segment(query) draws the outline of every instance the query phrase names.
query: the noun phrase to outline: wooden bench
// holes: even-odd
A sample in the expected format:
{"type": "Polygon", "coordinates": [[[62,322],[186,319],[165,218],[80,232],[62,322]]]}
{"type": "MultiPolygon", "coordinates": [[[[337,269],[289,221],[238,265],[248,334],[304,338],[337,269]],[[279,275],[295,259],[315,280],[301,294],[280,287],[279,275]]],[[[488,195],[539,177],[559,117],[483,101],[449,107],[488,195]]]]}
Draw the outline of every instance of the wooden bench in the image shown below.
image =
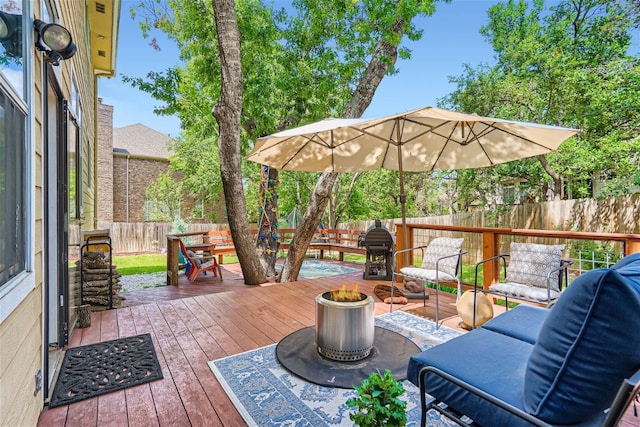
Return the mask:
{"type": "MultiPolygon", "coordinates": [[[[344,253],[350,253],[364,255],[366,254],[366,248],[358,246],[359,239],[361,234],[360,230],[338,229],[317,229],[309,245],[308,250],[319,250],[319,259],[324,259],[324,251],[334,251],[339,253],[339,260],[344,262],[344,253]]],[[[296,231],[295,229],[279,229],[279,240],[280,244],[279,249],[288,250],[291,242],[296,231]]]]}
{"type": "MultiPolygon", "coordinates": [[[[339,252],[339,260],[344,261],[344,253],[350,253],[363,255],[367,253],[364,247],[359,247],[358,244],[361,232],[357,230],[341,229],[319,229],[315,232],[308,249],[311,250],[318,250],[320,259],[324,258],[325,251],[332,251],[339,252]]],[[[201,251],[209,255],[218,255],[218,263],[222,264],[224,255],[234,255],[236,252],[230,230],[212,230],[207,232],[203,232],[176,234],[177,237],[192,236],[198,236],[199,243],[186,244],[187,249],[194,251],[201,251]]],[[[288,250],[297,229],[278,229],[279,250],[288,250]]],[[[251,230],[254,236],[257,234],[257,230],[251,230]]]]}
{"type": "MultiPolygon", "coordinates": [[[[223,256],[236,254],[230,230],[212,230],[199,232],[183,233],[167,236],[167,285],[177,285],[179,267],[178,256],[179,244],[178,240],[182,240],[187,250],[201,252],[205,255],[218,257],[218,265],[223,264],[223,256]]],[[[366,248],[358,246],[361,232],[357,230],[339,229],[317,229],[307,250],[319,250],[319,258],[323,259],[326,251],[339,252],[339,261],[344,261],[344,253],[366,255],[366,248]]],[[[288,250],[297,229],[278,229],[279,250],[288,250]]],[[[257,234],[257,230],[251,230],[253,234],[257,234]]]]}

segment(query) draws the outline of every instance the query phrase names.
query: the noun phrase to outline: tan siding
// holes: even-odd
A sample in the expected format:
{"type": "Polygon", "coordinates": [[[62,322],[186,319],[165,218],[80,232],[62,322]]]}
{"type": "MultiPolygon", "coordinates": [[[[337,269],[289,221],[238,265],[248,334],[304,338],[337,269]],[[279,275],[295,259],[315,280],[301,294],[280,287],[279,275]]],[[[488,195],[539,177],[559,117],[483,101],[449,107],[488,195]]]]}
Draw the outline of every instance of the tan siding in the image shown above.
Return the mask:
{"type": "MultiPolygon", "coordinates": [[[[0,325],[0,426],[17,426],[36,425],[45,398],[41,390],[34,395],[36,385],[35,374],[42,368],[43,334],[42,326],[43,318],[42,306],[43,287],[43,255],[44,237],[42,233],[45,215],[43,203],[44,185],[44,142],[42,138],[44,118],[43,97],[46,90],[42,85],[43,64],[42,55],[31,46],[31,53],[35,58],[32,72],[33,82],[28,83],[34,88],[30,122],[31,130],[34,140],[34,151],[30,153],[33,157],[34,181],[29,193],[35,196],[34,216],[32,225],[34,232],[34,250],[33,254],[35,287],[6,319],[0,325]]],[[[69,29],[78,48],[77,52],[71,60],[63,61],[58,68],[61,78],[59,82],[64,99],[70,100],[71,77],[72,63],[76,78],[78,97],[83,107],[82,128],[83,149],[85,140],[93,142],[96,136],[95,113],[95,79],[91,66],[87,44],[86,13],[85,7],[78,7],[81,3],[76,0],[61,0],[56,2],[61,16],[61,24],[69,29]]],[[[85,194],[85,225],[90,228],[93,223],[93,194],[85,194]]],[[[40,9],[41,2],[35,0],[33,4],[33,18],[42,17],[40,9]]],[[[84,174],[91,173],[85,164],[83,168],[84,174]]],[[[47,286],[56,286],[55,280],[47,286]]],[[[82,177],[86,184],[87,175],[82,177]]]]}
{"type": "Polygon", "coordinates": [[[42,288],[38,285],[23,302],[0,326],[0,373],[0,426],[33,425],[37,420],[41,407],[42,393],[37,394],[34,398],[35,380],[35,374],[41,367],[41,339],[42,333],[41,326],[42,288]]]}

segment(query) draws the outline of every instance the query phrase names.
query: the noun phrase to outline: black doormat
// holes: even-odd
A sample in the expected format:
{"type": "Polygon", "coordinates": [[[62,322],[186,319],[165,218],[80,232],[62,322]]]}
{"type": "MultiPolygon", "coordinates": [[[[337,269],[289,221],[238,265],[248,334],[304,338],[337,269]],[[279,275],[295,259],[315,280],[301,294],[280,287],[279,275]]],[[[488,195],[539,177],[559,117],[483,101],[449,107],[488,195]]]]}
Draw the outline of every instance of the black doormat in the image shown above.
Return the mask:
{"type": "Polygon", "coordinates": [[[378,371],[382,374],[386,369],[390,370],[396,380],[401,381],[407,378],[407,365],[411,356],[420,352],[420,348],[410,340],[402,335],[384,328],[375,327],[374,346],[369,356],[361,360],[343,362],[333,361],[325,358],[318,353],[315,342],[315,326],[304,328],[292,333],[280,341],[276,347],[276,356],[281,364],[294,374],[309,382],[327,387],[350,388],[359,384],[372,373],[378,371]]]}
{"type": "Polygon", "coordinates": [[[49,408],[66,405],[129,387],[164,378],[161,370],[150,334],[149,333],[88,345],[70,348],[66,352],[55,388],[49,404],[49,408]]]}

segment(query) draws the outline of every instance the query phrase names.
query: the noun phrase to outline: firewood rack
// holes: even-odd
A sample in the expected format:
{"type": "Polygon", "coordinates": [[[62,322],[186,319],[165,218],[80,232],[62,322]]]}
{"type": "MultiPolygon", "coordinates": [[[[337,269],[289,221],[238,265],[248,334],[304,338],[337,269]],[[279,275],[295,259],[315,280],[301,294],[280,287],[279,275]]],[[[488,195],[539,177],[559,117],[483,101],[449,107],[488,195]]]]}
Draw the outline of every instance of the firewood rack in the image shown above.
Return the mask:
{"type": "Polygon", "coordinates": [[[80,249],[80,305],[84,304],[84,267],[83,263],[85,250],[89,251],[91,247],[98,246],[109,249],[105,253],[109,263],[109,309],[113,309],[113,271],[112,248],[112,241],[108,230],[94,230],[96,231],[85,232],[84,234],[85,240],[80,249]]]}

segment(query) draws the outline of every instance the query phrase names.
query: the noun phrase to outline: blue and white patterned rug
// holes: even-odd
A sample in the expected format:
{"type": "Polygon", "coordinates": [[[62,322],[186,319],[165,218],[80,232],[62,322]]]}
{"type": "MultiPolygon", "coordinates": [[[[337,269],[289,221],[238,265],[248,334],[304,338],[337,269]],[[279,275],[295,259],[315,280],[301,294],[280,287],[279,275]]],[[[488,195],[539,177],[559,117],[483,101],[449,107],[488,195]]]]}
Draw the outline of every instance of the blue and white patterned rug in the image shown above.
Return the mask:
{"type": "MultiPolygon", "coordinates": [[[[209,362],[209,366],[242,416],[249,426],[352,426],[353,422],[349,418],[349,414],[352,410],[345,405],[346,400],[357,395],[356,390],[325,387],[309,383],[293,375],[278,362],[275,353],[276,343],[269,346],[209,362]]],[[[434,322],[400,311],[380,315],[375,320],[375,325],[401,334],[412,340],[423,350],[437,345],[461,334],[461,332],[442,326],[436,330],[434,322]]],[[[401,398],[407,402],[408,426],[420,425],[420,402],[419,389],[407,380],[403,382],[406,392],[401,398]]],[[[433,410],[429,413],[428,426],[451,426],[456,425],[433,410]]]]}

